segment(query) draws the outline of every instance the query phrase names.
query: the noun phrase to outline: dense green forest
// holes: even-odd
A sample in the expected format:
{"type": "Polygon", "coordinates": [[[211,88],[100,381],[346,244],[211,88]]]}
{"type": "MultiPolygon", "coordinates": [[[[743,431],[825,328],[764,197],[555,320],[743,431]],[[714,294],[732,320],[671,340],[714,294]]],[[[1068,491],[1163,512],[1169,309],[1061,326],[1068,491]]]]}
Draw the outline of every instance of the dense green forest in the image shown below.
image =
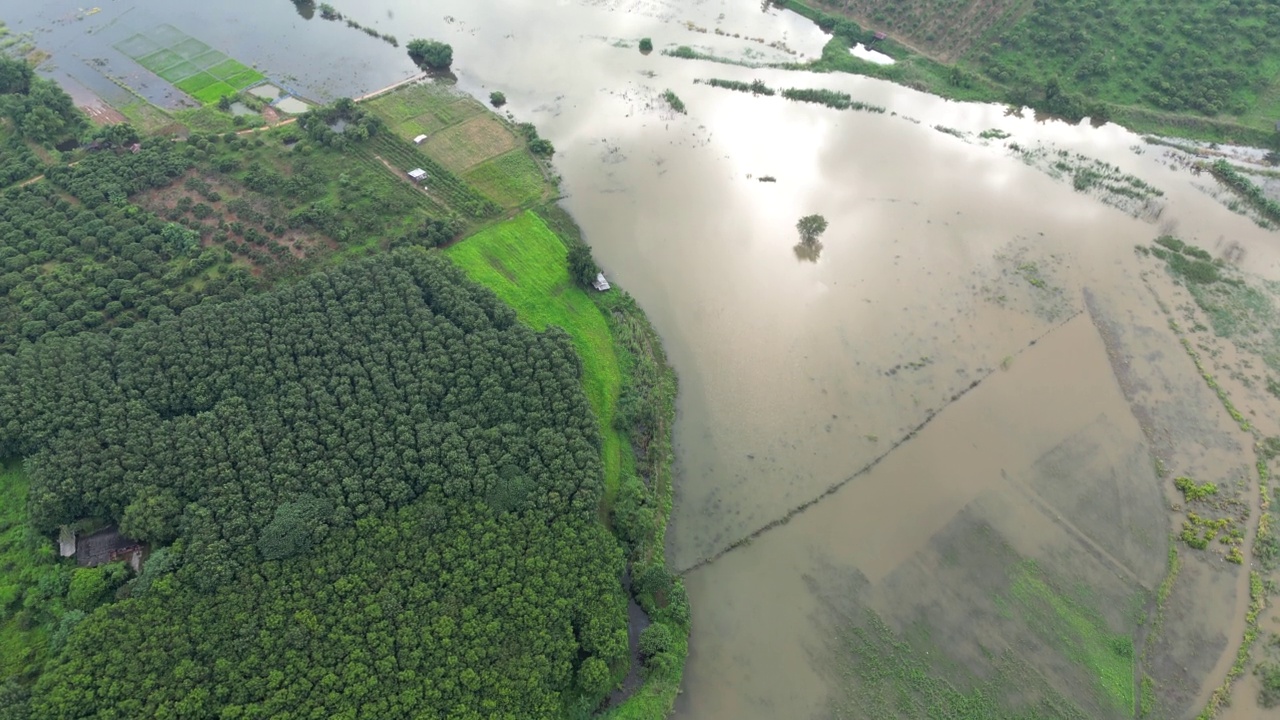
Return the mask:
{"type": "Polygon", "coordinates": [[[1116,104],[1146,104],[1163,110],[1241,116],[1268,99],[1259,96],[1277,81],[1280,62],[1280,3],[1234,0],[1208,3],[1197,0],[1035,0],[1031,11],[1007,28],[1001,29],[976,49],[971,60],[999,82],[1042,85],[1055,77],[1067,89],[1116,104]]]}
{"type": "MultiPolygon", "coordinates": [[[[538,335],[516,322],[512,311],[437,257],[412,248],[311,277],[267,295],[190,310],[168,322],[29,345],[1,361],[0,453],[29,456],[31,523],[44,529],[86,517],[111,518],[133,537],[171,546],[151,557],[142,576],[118,590],[125,599],[85,614],[31,690],[31,717],[546,717],[594,707],[626,660],[620,546],[595,519],[602,486],[598,430],[579,383],[579,363],[566,336],[556,329],[538,335]]],[[[105,601],[118,581],[107,579],[94,599],[105,601]]]]}
{"type": "Polygon", "coordinates": [[[815,69],[857,72],[882,77],[949,97],[1003,101],[1028,106],[1076,121],[1087,115],[1096,120],[1114,119],[1136,129],[1257,143],[1280,143],[1280,32],[1280,3],[1239,0],[1207,3],[1196,0],[990,0],[941,3],[937,0],[772,0],[811,18],[834,37],[815,69]],[[881,66],[849,59],[843,48],[858,42],[873,45],[897,59],[897,65],[881,66]],[[875,39],[875,30],[887,31],[889,38],[875,39]]]}
{"type": "MultiPolygon", "coordinates": [[[[91,128],[59,88],[6,61],[0,72],[7,89],[0,141],[20,150],[5,155],[0,199],[0,576],[0,720],[75,717],[586,717],[595,712],[629,669],[643,670],[644,687],[611,712],[626,719],[663,716],[678,692],[690,614],[681,584],[666,571],[661,552],[669,502],[674,383],[653,330],[632,302],[595,297],[623,364],[620,414],[597,415],[583,392],[600,381],[577,354],[577,326],[534,332],[510,308],[429,251],[489,225],[503,208],[436,160],[388,130],[387,115],[345,99],[302,115],[296,124],[249,134],[193,132],[181,139],[142,136],[127,124],[91,128]],[[66,522],[85,532],[111,523],[151,548],[140,576],[119,562],[88,569],[57,558],[52,536],[66,522]],[[653,621],[639,646],[628,647],[624,576],[629,569],[631,591],[653,621]],[[427,168],[433,181],[421,188],[401,175],[414,165],[427,168]],[[34,124],[45,108],[62,122],[34,124]]],[[[545,208],[558,225],[542,260],[564,264],[561,241],[585,250],[566,214],[545,208]]],[[[519,134],[531,154],[551,150],[531,127],[519,134]]]]}

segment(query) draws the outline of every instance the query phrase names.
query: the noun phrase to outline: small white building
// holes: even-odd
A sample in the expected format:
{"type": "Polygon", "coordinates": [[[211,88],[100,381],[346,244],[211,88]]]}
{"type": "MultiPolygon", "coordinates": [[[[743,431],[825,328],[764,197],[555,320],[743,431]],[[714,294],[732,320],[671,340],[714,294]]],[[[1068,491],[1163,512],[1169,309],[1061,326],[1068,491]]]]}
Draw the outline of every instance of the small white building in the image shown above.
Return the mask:
{"type": "Polygon", "coordinates": [[[595,289],[602,292],[610,290],[610,285],[602,272],[597,274],[596,278],[592,284],[595,289]]]}
{"type": "Polygon", "coordinates": [[[413,139],[414,143],[419,145],[426,141],[429,137],[425,134],[420,134],[413,139]]]}
{"type": "Polygon", "coordinates": [[[428,175],[426,171],[420,168],[416,168],[408,171],[408,176],[416,182],[423,182],[427,179],[428,175]]]}

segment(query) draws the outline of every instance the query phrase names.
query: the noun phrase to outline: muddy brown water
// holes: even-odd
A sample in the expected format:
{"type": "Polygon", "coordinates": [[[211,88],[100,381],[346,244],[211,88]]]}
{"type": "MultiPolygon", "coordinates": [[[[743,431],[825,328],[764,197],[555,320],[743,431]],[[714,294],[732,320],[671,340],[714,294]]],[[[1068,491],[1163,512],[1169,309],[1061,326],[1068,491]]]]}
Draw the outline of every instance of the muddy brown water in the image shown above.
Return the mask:
{"type": "MultiPolygon", "coordinates": [[[[534,122],[555,145],[563,194],[608,275],[636,297],[656,324],[680,376],[677,495],[667,550],[672,566],[686,574],[695,626],[679,718],[852,717],[848,649],[832,639],[857,614],[871,610],[895,632],[926,638],[934,671],[962,687],[994,673],[993,653],[1013,651],[1031,679],[1077,703],[1089,717],[1123,716],[1079,662],[1006,609],[1013,569],[1032,561],[1057,588],[1086,588],[1081,601],[1112,633],[1144,636],[1132,607],[1150,599],[1165,573],[1172,492],[1153,470],[1153,452],[1201,477],[1226,477],[1240,465],[1244,442],[1181,349],[1155,299],[1175,293],[1167,278],[1142,279],[1154,267],[1131,248],[1172,231],[1253,272],[1280,279],[1280,235],[1264,231],[1211,198],[1213,183],[1117,126],[1090,128],[1009,115],[1002,106],[953,103],[876,80],[688,61],[636,51],[638,38],[650,36],[659,50],[682,44],[749,62],[815,57],[826,37],[793,13],[762,12],[759,0],[523,0],[510,2],[373,0],[333,5],[359,22],[406,40],[425,35],[452,43],[460,86],[480,97],[501,90],[515,119],[534,122]],[[1158,217],[1135,218],[1024,163],[1005,146],[1009,142],[1070,150],[1114,164],[1163,190],[1158,217]],[[887,109],[885,114],[844,112],[694,84],[709,77],[838,90],[887,109]],[[830,221],[817,263],[797,262],[795,221],[818,212],[830,221]],[[726,549],[839,484],[826,499],[725,555],[726,549]],[[668,88],[685,100],[688,115],[673,113],[659,97],[668,88]],[[1008,132],[1009,140],[980,140],[990,127],[1008,132]]],[[[287,91],[316,100],[360,95],[416,74],[404,51],[333,22],[303,16],[288,2],[174,3],[138,0],[83,17],[72,2],[5,4],[0,17],[53,53],[50,73],[119,103],[121,81],[152,100],[173,103],[172,88],[113,50],[112,44],[166,22],[261,70],[287,91]]],[[[1173,590],[1164,629],[1142,667],[1157,680],[1168,717],[1184,717],[1221,680],[1242,632],[1240,569],[1190,556],[1173,590]]]]}

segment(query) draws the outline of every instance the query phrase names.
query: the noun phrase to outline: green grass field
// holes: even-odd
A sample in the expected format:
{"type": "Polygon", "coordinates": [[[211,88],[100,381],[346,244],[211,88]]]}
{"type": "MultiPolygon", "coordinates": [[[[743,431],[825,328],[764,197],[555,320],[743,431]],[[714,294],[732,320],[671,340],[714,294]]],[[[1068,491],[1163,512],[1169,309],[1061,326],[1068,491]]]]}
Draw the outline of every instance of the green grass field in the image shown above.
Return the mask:
{"type": "Polygon", "coordinates": [[[622,380],[618,359],[606,319],[587,294],[573,283],[568,275],[566,246],[533,212],[526,212],[513,219],[489,228],[447,249],[445,254],[463,269],[471,279],[489,288],[516,311],[522,322],[539,331],[556,324],[570,335],[583,364],[583,387],[600,423],[604,444],[603,457],[605,468],[606,493],[610,498],[616,491],[624,463],[624,440],[614,428],[614,418],[622,380]]]}
{"type": "Polygon", "coordinates": [[[521,207],[542,197],[545,180],[541,171],[525,148],[518,148],[479,164],[464,174],[462,178],[486,196],[507,207],[521,207]]]}

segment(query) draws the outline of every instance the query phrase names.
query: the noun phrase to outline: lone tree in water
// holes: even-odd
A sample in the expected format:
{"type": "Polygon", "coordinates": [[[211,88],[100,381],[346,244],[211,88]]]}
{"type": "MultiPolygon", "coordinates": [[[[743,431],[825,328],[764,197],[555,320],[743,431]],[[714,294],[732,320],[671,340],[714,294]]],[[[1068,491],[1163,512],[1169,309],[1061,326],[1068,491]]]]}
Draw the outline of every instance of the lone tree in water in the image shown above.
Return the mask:
{"type": "Polygon", "coordinates": [[[450,45],[437,41],[422,39],[416,39],[409,42],[406,46],[410,57],[419,67],[430,70],[443,71],[447,70],[451,67],[453,51],[450,45]]]}
{"type": "Polygon", "coordinates": [[[828,227],[828,222],[824,217],[818,214],[813,214],[801,218],[797,223],[796,227],[800,234],[802,244],[811,246],[817,243],[818,239],[828,227]]]}

